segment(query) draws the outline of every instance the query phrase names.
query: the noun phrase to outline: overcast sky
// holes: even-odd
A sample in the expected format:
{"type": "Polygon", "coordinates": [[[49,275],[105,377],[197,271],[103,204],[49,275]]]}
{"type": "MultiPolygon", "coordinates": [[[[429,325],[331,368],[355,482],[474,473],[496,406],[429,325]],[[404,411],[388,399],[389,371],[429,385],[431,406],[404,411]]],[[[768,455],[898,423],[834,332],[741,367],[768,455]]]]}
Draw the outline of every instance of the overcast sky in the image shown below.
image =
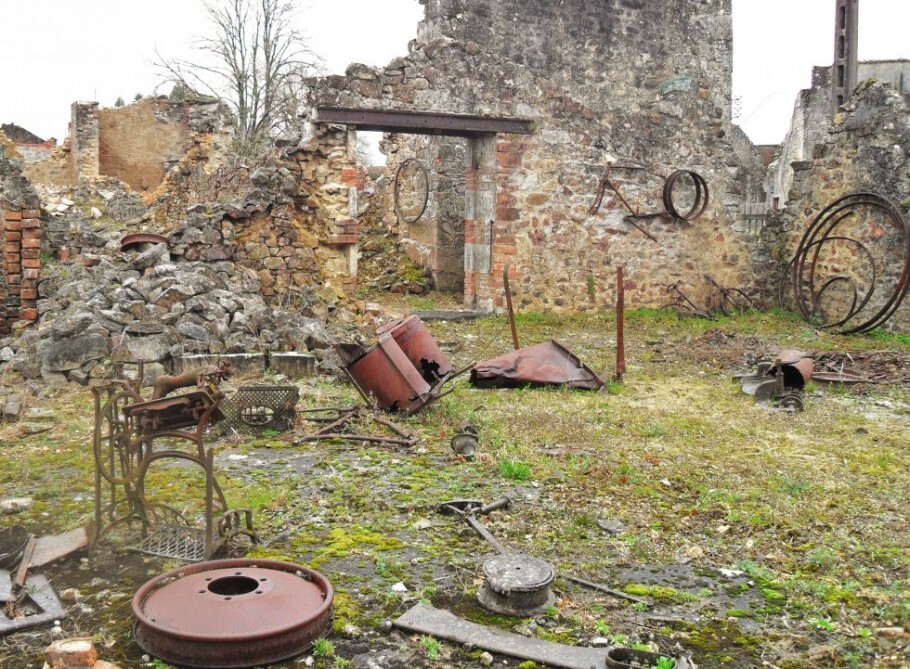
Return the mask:
{"type": "MultiPolygon", "coordinates": [[[[121,95],[128,103],[136,93],[151,94],[158,78],[152,63],[156,49],[167,56],[186,56],[193,37],[204,33],[207,26],[199,0],[0,0],[0,123],[14,122],[43,137],[65,137],[71,101],[96,100],[109,107],[121,95]]],[[[812,65],[831,65],[835,0],[733,0],[735,54],[734,93],[742,98],[741,124],[755,143],[778,143],[784,138],[798,89],[809,87],[812,65]]],[[[330,72],[342,72],[351,61],[383,66],[396,55],[405,55],[424,9],[416,0],[300,0],[300,27],[309,37],[312,48],[323,57],[330,72]]],[[[860,0],[860,59],[910,58],[910,2],[906,0],[860,0]]],[[[673,39],[662,34],[654,39],[673,39]]]]}

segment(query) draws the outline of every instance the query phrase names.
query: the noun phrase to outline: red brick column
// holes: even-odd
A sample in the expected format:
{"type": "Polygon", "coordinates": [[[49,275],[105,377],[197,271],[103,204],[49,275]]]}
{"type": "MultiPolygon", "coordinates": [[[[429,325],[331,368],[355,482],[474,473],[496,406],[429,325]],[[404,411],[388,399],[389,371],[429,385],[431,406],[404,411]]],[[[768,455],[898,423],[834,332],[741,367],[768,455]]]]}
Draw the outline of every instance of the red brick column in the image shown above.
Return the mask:
{"type": "Polygon", "coordinates": [[[13,322],[20,320],[37,321],[37,287],[40,270],[41,224],[38,210],[10,211],[4,215],[3,226],[3,257],[2,268],[5,275],[5,295],[0,294],[4,302],[0,318],[0,332],[9,332],[13,322]]]}

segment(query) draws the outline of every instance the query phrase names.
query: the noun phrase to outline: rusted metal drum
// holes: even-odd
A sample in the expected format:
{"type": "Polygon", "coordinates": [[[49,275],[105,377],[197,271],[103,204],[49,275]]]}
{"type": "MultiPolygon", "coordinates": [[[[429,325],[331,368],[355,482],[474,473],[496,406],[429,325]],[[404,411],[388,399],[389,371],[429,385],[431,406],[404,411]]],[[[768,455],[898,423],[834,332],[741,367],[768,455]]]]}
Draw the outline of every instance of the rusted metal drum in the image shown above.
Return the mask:
{"type": "Polygon", "coordinates": [[[380,337],[379,343],[371,348],[361,357],[347,366],[347,371],[364,396],[375,398],[379,408],[407,413],[411,413],[424,405],[430,396],[431,388],[411,362],[391,335],[386,333],[380,337]]]}
{"type": "Polygon", "coordinates": [[[386,334],[390,334],[410,361],[428,384],[433,385],[441,379],[455,372],[455,368],[448,360],[420,318],[416,316],[410,316],[406,318],[393,321],[378,329],[377,334],[380,338],[386,334]]]}
{"type": "Polygon", "coordinates": [[[316,571],[291,563],[267,560],[230,559],[204,562],[169,571],[150,580],[137,591],[132,602],[135,641],[143,650],[169,663],[186,667],[231,668],[258,666],[280,661],[302,653],[330,628],[333,588],[327,579],[316,571]]]}

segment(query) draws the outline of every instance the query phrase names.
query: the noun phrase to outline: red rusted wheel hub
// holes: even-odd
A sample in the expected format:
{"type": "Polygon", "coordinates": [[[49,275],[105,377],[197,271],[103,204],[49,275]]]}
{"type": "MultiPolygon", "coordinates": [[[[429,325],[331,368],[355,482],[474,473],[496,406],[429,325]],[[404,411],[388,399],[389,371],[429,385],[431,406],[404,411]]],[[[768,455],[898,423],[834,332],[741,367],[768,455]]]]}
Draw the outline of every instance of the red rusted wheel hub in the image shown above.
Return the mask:
{"type": "Polygon", "coordinates": [[[298,655],[329,630],[333,588],[326,578],[314,570],[290,563],[267,560],[234,559],[203,562],[170,571],[151,579],[137,591],[132,602],[135,640],[143,650],[167,662],[181,666],[215,668],[238,668],[268,664],[298,655]]]}

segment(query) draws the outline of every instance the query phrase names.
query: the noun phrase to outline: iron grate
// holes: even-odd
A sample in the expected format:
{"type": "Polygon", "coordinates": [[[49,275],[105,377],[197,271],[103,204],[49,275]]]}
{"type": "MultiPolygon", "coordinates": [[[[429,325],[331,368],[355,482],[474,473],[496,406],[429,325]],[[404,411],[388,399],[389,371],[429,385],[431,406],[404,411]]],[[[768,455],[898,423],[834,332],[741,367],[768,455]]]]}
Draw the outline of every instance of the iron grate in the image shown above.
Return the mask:
{"type": "Polygon", "coordinates": [[[205,529],[182,525],[163,524],[156,527],[154,531],[142,540],[138,545],[130,548],[134,551],[151,555],[193,562],[203,561],[205,557],[205,529]]]}
{"type": "Polygon", "coordinates": [[[293,427],[296,414],[296,406],[299,396],[299,389],[295,386],[245,386],[221,403],[221,409],[227,419],[220,425],[223,430],[235,430],[250,433],[262,432],[266,430],[285,431],[293,427]]]}

